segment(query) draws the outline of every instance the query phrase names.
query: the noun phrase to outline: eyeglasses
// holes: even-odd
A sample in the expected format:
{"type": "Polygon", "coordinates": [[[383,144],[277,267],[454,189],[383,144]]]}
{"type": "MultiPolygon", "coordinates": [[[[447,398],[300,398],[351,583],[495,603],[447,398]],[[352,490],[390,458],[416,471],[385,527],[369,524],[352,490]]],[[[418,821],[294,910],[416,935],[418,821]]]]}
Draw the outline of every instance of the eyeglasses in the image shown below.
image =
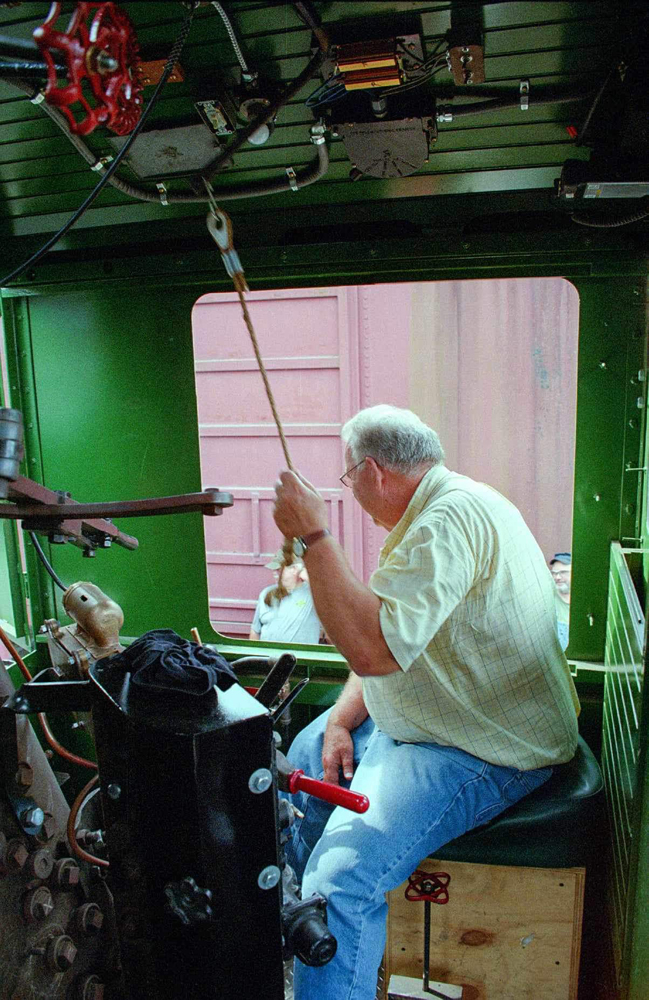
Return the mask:
{"type": "Polygon", "coordinates": [[[346,487],[351,488],[352,484],[348,479],[348,478],[352,472],[363,464],[365,460],[365,458],[345,472],[340,478],[341,483],[346,487]]]}

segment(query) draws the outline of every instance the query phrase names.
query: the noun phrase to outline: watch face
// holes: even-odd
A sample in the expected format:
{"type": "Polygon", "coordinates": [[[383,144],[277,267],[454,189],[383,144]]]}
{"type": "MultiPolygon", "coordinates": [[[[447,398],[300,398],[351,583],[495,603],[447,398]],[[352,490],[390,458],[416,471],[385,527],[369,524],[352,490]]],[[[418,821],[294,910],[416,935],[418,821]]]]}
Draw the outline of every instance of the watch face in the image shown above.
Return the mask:
{"type": "Polygon", "coordinates": [[[307,550],[307,546],[303,537],[301,536],[296,538],[294,542],[294,551],[296,556],[300,557],[304,555],[307,550]]]}

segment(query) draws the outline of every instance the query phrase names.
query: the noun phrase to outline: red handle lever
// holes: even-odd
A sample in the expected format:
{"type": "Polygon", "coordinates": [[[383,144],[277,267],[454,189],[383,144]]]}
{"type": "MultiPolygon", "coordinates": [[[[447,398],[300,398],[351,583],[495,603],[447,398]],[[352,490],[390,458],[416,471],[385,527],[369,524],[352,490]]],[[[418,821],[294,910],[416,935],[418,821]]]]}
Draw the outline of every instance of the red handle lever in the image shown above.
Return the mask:
{"type": "Polygon", "coordinates": [[[350,791],[332,783],[322,781],[306,776],[302,770],[297,769],[288,775],[288,791],[292,793],[299,791],[305,792],[330,803],[341,806],[357,813],[362,813],[366,812],[370,804],[367,796],[350,791]]]}

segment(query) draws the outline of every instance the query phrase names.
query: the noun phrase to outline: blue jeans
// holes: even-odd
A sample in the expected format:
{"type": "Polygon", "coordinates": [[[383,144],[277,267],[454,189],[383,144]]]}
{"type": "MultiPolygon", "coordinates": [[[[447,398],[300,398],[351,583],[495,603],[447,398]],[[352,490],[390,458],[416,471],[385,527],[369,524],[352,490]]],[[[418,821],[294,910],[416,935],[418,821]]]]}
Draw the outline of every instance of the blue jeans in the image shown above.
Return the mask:
{"type": "MultiPolygon", "coordinates": [[[[387,908],[386,893],[404,882],[421,860],[461,834],[488,821],[545,782],[552,773],[551,767],[526,772],[489,764],[461,750],[434,744],[410,744],[397,742],[378,730],[369,718],[353,732],[355,773],[351,782],[341,779],[341,784],[369,796],[370,809],[361,816],[299,792],[290,798],[305,816],[294,824],[292,840],[287,846],[287,859],[301,881],[303,899],[316,892],[327,899],[327,922],[339,945],[332,962],[314,969],[295,961],[294,1000],[375,1000],[377,976],[384,950],[387,908]]],[[[323,778],[321,752],[328,711],[299,733],[287,754],[291,763],[312,777],[323,778]]]]}

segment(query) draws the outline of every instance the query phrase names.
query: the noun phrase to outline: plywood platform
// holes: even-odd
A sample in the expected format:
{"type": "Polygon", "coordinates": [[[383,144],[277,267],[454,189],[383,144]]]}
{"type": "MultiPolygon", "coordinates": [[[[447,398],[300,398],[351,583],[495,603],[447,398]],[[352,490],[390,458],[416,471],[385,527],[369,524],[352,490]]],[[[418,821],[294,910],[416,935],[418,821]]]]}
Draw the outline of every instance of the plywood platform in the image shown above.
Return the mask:
{"type": "MultiPolygon", "coordinates": [[[[448,905],[431,905],[430,979],[463,986],[463,1000],[576,1000],[582,923],[585,869],[541,869],[468,864],[425,859],[418,868],[428,872],[443,871],[451,875],[448,905]]],[[[423,941],[424,903],[405,900],[405,883],[390,893],[386,953],[386,982],[393,974],[421,979],[423,972],[423,941]]]]}

